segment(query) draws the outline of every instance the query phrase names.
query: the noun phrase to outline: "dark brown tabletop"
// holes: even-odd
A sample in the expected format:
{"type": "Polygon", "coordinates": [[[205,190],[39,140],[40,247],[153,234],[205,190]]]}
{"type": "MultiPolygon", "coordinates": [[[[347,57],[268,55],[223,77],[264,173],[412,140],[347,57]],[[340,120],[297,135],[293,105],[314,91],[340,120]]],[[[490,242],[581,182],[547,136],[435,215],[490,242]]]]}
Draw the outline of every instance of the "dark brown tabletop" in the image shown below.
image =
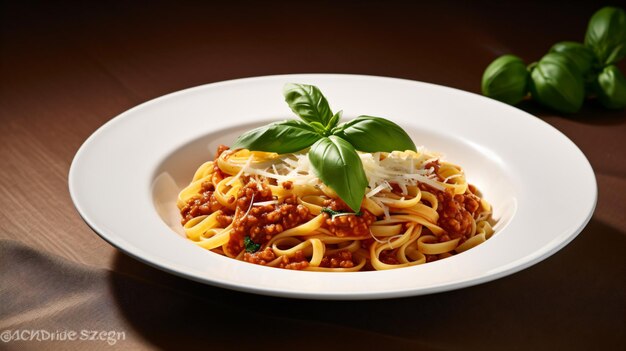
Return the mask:
{"type": "Polygon", "coordinates": [[[589,16],[603,5],[590,2],[511,2],[507,5],[488,2],[328,1],[236,2],[138,1],[61,2],[3,1],[0,11],[0,349],[158,349],[181,348],[217,350],[261,349],[510,350],[593,350],[623,350],[626,346],[626,254],[626,111],[609,111],[590,101],[576,115],[564,116],[527,101],[518,106],[562,131],[585,153],[596,174],[599,193],[596,210],[588,225],[573,242],[549,258],[519,273],[474,287],[418,297],[368,301],[312,301],[275,298],[230,291],[178,278],[139,262],[106,243],[83,222],[68,196],[67,175],[73,156],[87,137],[103,124],[125,110],[156,97],[185,88],[235,78],[290,73],[347,73],[387,76],[424,81],[479,93],[481,76],[486,66],[499,55],[512,52],[529,62],[537,60],[558,40],[582,41],[589,16]]]}

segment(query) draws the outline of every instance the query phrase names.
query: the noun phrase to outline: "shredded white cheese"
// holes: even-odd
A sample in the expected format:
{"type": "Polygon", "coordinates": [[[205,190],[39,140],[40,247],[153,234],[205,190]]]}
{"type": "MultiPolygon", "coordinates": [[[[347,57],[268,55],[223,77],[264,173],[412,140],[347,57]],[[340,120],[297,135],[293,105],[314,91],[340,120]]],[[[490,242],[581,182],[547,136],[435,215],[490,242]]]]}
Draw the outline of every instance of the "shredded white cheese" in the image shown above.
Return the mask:
{"type": "MultiPolygon", "coordinates": [[[[408,195],[408,187],[423,183],[439,190],[445,189],[437,179],[434,167],[424,168],[428,163],[443,159],[441,155],[429,152],[423,147],[418,147],[417,152],[409,151],[396,151],[389,153],[359,153],[368,182],[368,190],[365,196],[371,199],[384,210],[385,218],[389,218],[389,208],[375,196],[384,191],[392,189],[391,183],[396,184],[403,195],[408,195]]],[[[289,181],[296,185],[309,185],[318,186],[323,183],[314,175],[307,153],[301,153],[283,155],[273,165],[263,164],[255,164],[250,157],[240,171],[228,184],[234,183],[243,174],[256,175],[275,180],[277,184],[289,181]]],[[[456,174],[445,179],[444,183],[453,178],[462,176],[462,174],[456,174]]],[[[260,206],[266,203],[256,203],[255,206],[260,206]]]]}
{"type": "Polygon", "coordinates": [[[459,174],[455,174],[445,178],[443,181],[443,183],[447,183],[448,181],[448,180],[456,178],[461,177],[464,175],[460,173],[459,174]]]}
{"type": "Polygon", "coordinates": [[[276,200],[269,200],[271,201],[257,202],[256,202],[251,205],[256,206],[262,206],[274,204],[278,204],[278,201],[276,200]]]}
{"type": "Polygon", "coordinates": [[[337,213],[332,215],[331,218],[332,219],[337,218],[335,217],[347,216],[356,215],[356,213],[346,212],[344,213],[337,213]]]}
{"type": "Polygon", "coordinates": [[[369,198],[375,195],[381,191],[387,189],[387,190],[391,190],[392,188],[387,181],[384,181],[384,182],[377,186],[366,194],[365,196],[368,198],[369,198]]]}

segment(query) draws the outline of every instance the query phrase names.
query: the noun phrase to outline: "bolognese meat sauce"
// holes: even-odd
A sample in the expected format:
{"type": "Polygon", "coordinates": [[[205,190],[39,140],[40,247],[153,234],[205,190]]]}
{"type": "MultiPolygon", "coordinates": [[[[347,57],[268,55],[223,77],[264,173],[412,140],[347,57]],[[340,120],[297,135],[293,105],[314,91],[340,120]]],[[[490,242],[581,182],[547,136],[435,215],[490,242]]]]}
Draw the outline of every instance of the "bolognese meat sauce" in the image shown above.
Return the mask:
{"type": "Polygon", "coordinates": [[[199,196],[197,196],[188,201],[186,205],[180,210],[182,218],[181,222],[183,225],[193,218],[203,215],[208,215],[221,210],[226,210],[226,212],[231,212],[219,203],[214,195],[215,189],[214,185],[209,181],[202,183],[199,196]]]}
{"type": "MultiPolygon", "coordinates": [[[[327,217],[324,222],[323,227],[327,229],[337,237],[355,236],[356,237],[366,237],[370,235],[370,225],[377,219],[373,214],[366,210],[362,209],[360,214],[354,215],[331,216],[326,213],[325,216],[327,217]]],[[[349,212],[353,211],[340,199],[330,199],[324,201],[323,205],[327,208],[335,212],[349,212]]]]}
{"type": "Polygon", "coordinates": [[[239,190],[237,197],[237,207],[240,214],[235,217],[233,224],[233,232],[231,233],[227,248],[231,253],[237,253],[244,249],[244,237],[249,236],[252,241],[257,244],[265,244],[274,236],[286,230],[297,226],[313,218],[308,208],[298,203],[295,195],[287,196],[281,204],[270,203],[257,206],[252,203],[261,203],[273,200],[271,191],[267,185],[254,181],[250,181],[244,187],[239,190]]]}
{"type": "MultiPolygon", "coordinates": [[[[297,250],[294,255],[290,257],[286,256],[281,256],[280,261],[276,267],[280,268],[295,270],[301,270],[309,266],[309,262],[301,250],[297,250]]],[[[277,257],[271,248],[267,247],[264,250],[253,253],[244,252],[243,261],[261,265],[266,265],[276,259],[277,257]]]]}
{"type": "Polygon", "coordinates": [[[438,225],[448,232],[440,237],[440,241],[446,241],[459,238],[464,242],[471,233],[472,225],[480,205],[475,195],[470,192],[455,195],[450,188],[445,191],[436,193],[439,204],[437,211],[439,215],[438,225]]]}
{"type": "Polygon", "coordinates": [[[322,258],[320,265],[320,267],[331,268],[351,268],[355,266],[352,253],[347,250],[341,250],[337,252],[330,255],[327,255],[322,258]]]}
{"type": "MultiPolygon", "coordinates": [[[[215,183],[225,178],[224,174],[215,162],[214,166],[213,179],[202,183],[199,195],[189,200],[188,202],[180,211],[182,217],[181,222],[183,225],[193,218],[203,215],[208,215],[220,210],[226,210],[217,200],[214,195],[215,189],[215,183]]],[[[229,147],[224,145],[219,145],[216,152],[215,159],[219,158],[223,152],[229,149],[229,147]]],[[[225,211],[232,213],[232,211],[225,211]]]]}

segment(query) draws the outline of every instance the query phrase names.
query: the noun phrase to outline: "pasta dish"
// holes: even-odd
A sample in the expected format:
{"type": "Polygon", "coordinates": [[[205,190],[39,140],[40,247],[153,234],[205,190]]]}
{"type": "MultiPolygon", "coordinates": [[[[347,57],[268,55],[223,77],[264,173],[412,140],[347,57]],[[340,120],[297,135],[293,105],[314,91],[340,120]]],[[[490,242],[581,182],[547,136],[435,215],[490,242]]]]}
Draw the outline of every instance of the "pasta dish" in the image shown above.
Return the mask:
{"type": "Polygon", "coordinates": [[[492,209],[474,186],[468,184],[461,167],[444,161],[440,155],[416,147],[409,135],[398,125],[384,118],[363,115],[340,124],[342,112],[333,113],[328,102],[319,89],[311,85],[288,83],[284,88],[285,101],[300,119],[277,122],[248,131],[238,137],[231,148],[220,145],[213,161],[207,161],[198,168],[191,183],[180,192],[177,203],[187,238],[204,248],[228,257],[256,264],[296,270],[339,271],[382,270],[417,265],[445,258],[467,250],[487,240],[493,233],[492,209]]]}
{"type": "Polygon", "coordinates": [[[187,237],[205,249],[240,260],[274,267],[320,271],[342,271],[381,270],[416,265],[448,257],[471,248],[483,242],[493,234],[491,208],[474,186],[468,184],[460,167],[443,161],[437,156],[423,149],[417,151],[365,153],[359,153],[369,182],[360,211],[355,213],[311,172],[306,153],[282,154],[250,151],[246,149],[230,150],[221,145],[214,161],[208,161],[198,168],[191,183],[180,192],[178,203],[187,237]]]}

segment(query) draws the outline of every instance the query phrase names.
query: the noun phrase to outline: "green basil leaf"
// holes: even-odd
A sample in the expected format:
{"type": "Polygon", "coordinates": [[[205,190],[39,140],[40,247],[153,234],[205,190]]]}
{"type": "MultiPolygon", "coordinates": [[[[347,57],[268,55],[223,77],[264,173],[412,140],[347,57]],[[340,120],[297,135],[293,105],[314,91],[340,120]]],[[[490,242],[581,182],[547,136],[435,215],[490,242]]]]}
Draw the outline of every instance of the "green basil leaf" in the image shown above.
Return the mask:
{"type": "Polygon", "coordinates": [[[531,74],[530,89],[532,97],[537,101],[546,106],[563,113],[576,113],[581,107],[585,98],[584,84],[584,80],[581,73],[571,61],[563,55],[558,53],[547,53],[532,69],[531,74]]]}
{"type": "Polygon", "coordinates": [[[284,85],[283,93],[286,101],[294,113],[308,123],[317,122],[328,128],[331,119],[333,114],[326,99],[319,89],[316,86],[303,84],[288,83],[284,85]]]}
{"type": "Polygon", "coordinates": [[[310,122],[309,124],[315,131],[321,135],[326,136],[326,129],[321,123],[317,122],[310,122]]]}
{"type": "Polygon", "coordinates": [[[233,145],[233,149],[244,148],[251,150],[281,153],[279,154],[295,152],[305,149],[322,137],[315,129],[302,121],[294,120],[285,120],[287,121],[277,122],[248,131],[238,137],[233,145]]]}
{"type": "Polygon", "coordinates": [[[612,109],[620,109],[626,107],[626,78],[615,65],[611,65],[604,68],[597,77],[594,89],[601,104],[607,108],[612,109]]]}
{"type": "Polygon", "coordinates": [[[565,41],[554,44],[551,48],[549,52],[562,54],[570,60],[584,76],[587,74],[594,64],[595,56],[593,52],[589,47],[577,42],[565,41]]]}
{"type": "Polygon", "coordinates": [[[245,236],[244,239],[244,243],[245,251],[249,253],[253,253],[259,250],[261,246],[260,244],[254,243],[250,237],[251,236],[245,236]]]}
{"type": "Polygon", "coordinates": [[[312,145],[308,155],[312,167],[317,176],[328,186],[355,212],[359,212],[365,192],[368,183],[361,160],[353,146],[348,142],[336,136],[332,135],[331,136],[322,138],[312,145]]]}
{"type": "Polygon", "coordinates": [[[332,217],[333,216],[335,216],[348,213],[352,215],[358,216],[358,217],[362,216],[362,212],[360,211],[355,213],[351,213],[346,211],[338,211],[332,210],[332,209],[327,207],[323,207],[320,211],[328,214],[332,217]]]}
{"type": "Polygon", "coordinates": [[[332,130],[332,134],[338,136],[352,144],[357,150],[367,152],[380,152],[378,151],[390,152],[396,150],[402,151],[409,150],[415,151],[416,147],[414,143],[407,133],[398,125],[384,118],[368,116],[359,116],[357,118],[342,124],[332,130]]]}
{"type": "Polygon", "coordinates": [[[481,88],[483,95],[513,105],[517,104],[524,99],[528,92],[528,84],[529,74],[522,59],[513,55],[503,55],[492,62],[486,69],[483,75],[481,83],[481,88]]]}
{"type": "Polygon", "coordinates": [[[613,64],[626,56],[626,13],[623,9],[614,7],[607,6],[599,10],[591,17],[587,30],[585,38],[585,44],[593,49],[599,62],[603,65],[613,64]]]}
{"type": "Polygon", "coordinates": [[[332,116],[327,127],[326,128],[327,131],[329,131],[336,126],[338,122],[341,118],[343,114],[343,110],[339,111],[332,116]]]}

